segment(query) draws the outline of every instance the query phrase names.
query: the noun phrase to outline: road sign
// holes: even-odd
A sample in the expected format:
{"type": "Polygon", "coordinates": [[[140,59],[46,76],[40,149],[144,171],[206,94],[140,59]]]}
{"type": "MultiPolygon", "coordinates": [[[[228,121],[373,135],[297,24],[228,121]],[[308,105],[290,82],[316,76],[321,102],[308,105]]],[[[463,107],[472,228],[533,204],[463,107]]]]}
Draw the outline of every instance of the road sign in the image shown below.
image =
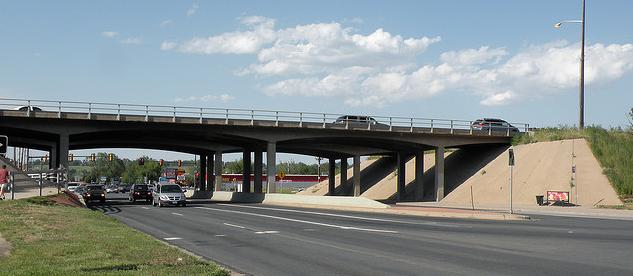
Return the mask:
{"type": "Polygon", "coordinates": [[[286,175],[282,170],[278,175],[280,179],[286,178],[285,177],[286,175]]]}
{"type": "Polygon", "coordinates": [[[7,148],[9,145],[9,137],[2,135],[0,135],[0,155],[6,155],[7,153],[7,148]]]}
{"type": "Polygon", "coordinates": [[[8,138],[9,137],[1,135],[3,136],[0,136],[0,155],[6,155],[7,151],[8,143],[8,138]]]}

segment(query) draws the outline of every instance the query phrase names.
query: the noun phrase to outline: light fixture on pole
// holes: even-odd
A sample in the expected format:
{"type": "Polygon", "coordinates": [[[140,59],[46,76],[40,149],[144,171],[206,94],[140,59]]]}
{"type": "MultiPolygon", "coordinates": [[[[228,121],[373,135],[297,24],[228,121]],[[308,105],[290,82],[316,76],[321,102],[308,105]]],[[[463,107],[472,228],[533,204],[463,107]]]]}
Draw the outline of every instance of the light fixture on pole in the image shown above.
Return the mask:
{"type": "Polygon", "coordinates": [[[556,29],[561,28],[564,23],[581,23],[581,42],[580,65],[579,90],[579,126],[578,124],[579,129],[584,129],[584,67],[585,33],[585,0],[582,0],[582,15],[581,20],[566,20],[558,22],[554,26],[556,29]]]}

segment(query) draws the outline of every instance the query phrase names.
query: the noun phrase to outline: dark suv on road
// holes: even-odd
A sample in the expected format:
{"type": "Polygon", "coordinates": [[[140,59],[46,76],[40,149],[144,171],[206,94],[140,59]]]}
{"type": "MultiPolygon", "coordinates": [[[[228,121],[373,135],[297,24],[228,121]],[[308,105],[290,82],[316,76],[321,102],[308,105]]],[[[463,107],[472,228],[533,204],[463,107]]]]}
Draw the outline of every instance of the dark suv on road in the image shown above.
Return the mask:
{"type": "Polygon", "coordinates": [[[149,188],[149,185],[143,184],[135,184],[130,187],[129,197],[129,201],[134,202],[137,200],[145,200],[149,203],[152,199],[152,194],[149,188]]]}
{"type": "Polygon", "coordinates": [[[512,133],[518,133],[520,132],[518,128],[501,119],[489,118],[484,118],[476,120],[472,123],[472,129],[479,131],[500,131],[512,133]]]}
{"type": "Polygon", "coordinates": [[[106,200],[106,194],[103,185],[87,185],[82,195],[86,203],[93,201],[99,201],[103,204],[106,200]]]}

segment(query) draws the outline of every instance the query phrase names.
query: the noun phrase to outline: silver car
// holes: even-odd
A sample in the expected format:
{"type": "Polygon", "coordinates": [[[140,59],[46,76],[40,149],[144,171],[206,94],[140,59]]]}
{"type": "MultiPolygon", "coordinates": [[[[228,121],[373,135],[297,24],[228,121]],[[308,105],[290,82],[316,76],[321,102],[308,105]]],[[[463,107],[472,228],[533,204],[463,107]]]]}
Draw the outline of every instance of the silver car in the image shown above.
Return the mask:
{"type": "Polygon", "coordinates": [[[185,192],[179,185],[175,184],[160,184],[155,187],[152,193],[152,205],[157,207],[170,206],[181,206],[185,207],[187,203],[186,200],[185,192]]]}

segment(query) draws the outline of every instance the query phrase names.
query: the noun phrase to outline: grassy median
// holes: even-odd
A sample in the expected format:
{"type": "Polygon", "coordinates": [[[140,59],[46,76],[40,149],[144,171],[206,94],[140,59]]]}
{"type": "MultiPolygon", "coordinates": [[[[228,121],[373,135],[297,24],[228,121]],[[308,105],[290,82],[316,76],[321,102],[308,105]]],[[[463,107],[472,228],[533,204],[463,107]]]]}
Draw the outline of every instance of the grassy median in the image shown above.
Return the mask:
{"type": "Polygon", "coordinates": [[[48,197],[0,202],[0,235],[11,243],[11,251],[7,257],[0,257],[0,274],[23,275],[83,275],[87,274],[146,275],[228,275],[227,271],[214,264],[196,258],[129,227],[99,212],[87,209],[60,205],[48,197]]]}

